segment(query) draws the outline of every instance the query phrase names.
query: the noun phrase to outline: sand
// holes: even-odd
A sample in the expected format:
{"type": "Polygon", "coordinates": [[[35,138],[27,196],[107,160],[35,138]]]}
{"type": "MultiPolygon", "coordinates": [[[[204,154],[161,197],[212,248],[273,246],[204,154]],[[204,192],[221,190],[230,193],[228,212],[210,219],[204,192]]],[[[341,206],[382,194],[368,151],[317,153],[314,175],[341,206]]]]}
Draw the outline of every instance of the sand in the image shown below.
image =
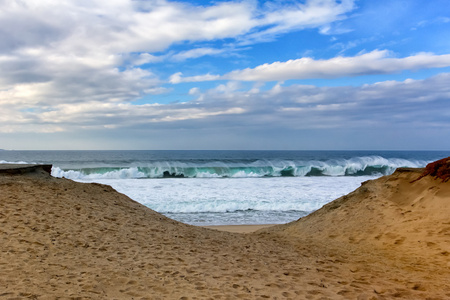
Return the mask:
{"type": "Polygon", "coordinates": [[[449,299],[450,294],[450,183],[429,175],[420,178],[423,170],[401,170],[391,175],[367,182],[355,191],[329,204],[312,214],[292,223],[238,233],[187,225],[168,219],[104,185],[78,183],[65,179],[54,178],[40,168],[20,174],[0,173],[0,299],[267,299],[449,299]]]}
{"type": "Polygon", "coordinates": [[[271,227],[275,225],[273,224],[257,224],[255,225],[223,225],[207,226],[203,226],[203,228],[215,229],[221,231],[231,232],[240,233],[251,233],[257,231],[261,229],[271,227]]]}

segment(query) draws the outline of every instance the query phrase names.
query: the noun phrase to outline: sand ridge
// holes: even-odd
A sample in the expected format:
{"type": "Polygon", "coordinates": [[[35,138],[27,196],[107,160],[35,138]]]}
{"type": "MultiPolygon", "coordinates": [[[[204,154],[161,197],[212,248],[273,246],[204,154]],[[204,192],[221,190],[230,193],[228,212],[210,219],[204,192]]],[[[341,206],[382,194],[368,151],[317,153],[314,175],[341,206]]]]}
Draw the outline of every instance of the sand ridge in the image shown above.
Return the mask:
{"type": "Polygon", "coordinates": [[[420,174],[416,171],[400,172],[366,183],[358,190],[329,204],[310,216],[289,224],[267,228],[254,233],[241,234],[191,226],[168,219],[104,185],[78,183],[65,179],[54,178],[45,172],[37,170],[23,175],[0,175],[0,299],[292,299],[444,299],[450,297],[448,242],[448,205],[441,206],[449,199],[449,184],[427,176],[411,184],[420,174]],[[418,237],[424,243],[416,245],[418,237]],[[434,228],[428,223],[434,221],[434,228]]]}

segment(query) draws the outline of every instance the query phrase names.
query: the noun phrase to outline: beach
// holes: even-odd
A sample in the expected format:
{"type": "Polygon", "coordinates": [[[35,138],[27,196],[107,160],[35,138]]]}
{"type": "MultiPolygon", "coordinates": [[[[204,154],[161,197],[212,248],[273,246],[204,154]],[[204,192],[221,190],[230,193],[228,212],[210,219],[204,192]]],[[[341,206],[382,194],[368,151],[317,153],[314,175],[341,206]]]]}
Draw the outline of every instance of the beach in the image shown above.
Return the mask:
{"type": "Polygon", "coordinates": [[[46,164],[52,166],[51,173],[53,177],[71,179],[78,182],[105,184],[145,206],[170,218],[187,224],[199,226],[282,224],[291,222],[307,215],[334,200],[353,191],[365,181],[392,174],[399,167],[422,168],[431,162],[450,155],[449,151],[234,151],[191,151],[187,150],[167,151],[144,150],[146,151],[4,151],[0,153],[0,163],[9,164],[46,164]]]}
{"type": "Polygon", "coordinates": [[[399,169],[393,174],[365,182],[355,191],[339,198],[311,214],[294,222],[277,226],[203,228],[174,221],[134,201],[106,185],[95,183],[79,183],[68,179],[51,177],[47,168],[35,167],[22,172],[0,172],[0,299],[290,299],[445,299],[450,297],[450,205],[450,183],[445,176],[450,168],[447,160],[435,169],[399,169]]]}
{"type": "Polygon", "coordinates": [[[227,225],[207,226],[203,226],[204,228],[213,229],[221,231],[231,232],[240,233],[251,233],[259,230],[265,228],[271,227],[276,225],[272,224],[265,224],[261,225],[257,224],[259,225],[227,225]]]}

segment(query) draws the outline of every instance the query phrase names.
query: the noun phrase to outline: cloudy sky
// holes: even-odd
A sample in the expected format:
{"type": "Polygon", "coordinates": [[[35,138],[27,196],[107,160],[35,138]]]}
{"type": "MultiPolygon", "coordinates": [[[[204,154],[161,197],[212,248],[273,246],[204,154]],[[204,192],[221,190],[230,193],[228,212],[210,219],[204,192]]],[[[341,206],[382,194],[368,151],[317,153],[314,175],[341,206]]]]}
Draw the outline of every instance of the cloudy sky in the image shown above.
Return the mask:
{"type": "Polygon", "coordinates": [[[132,0],[0,0],[0,149],[283,149],[450,150],[450,7],[447,0],[346,0],[200,1],[132,0]]]}

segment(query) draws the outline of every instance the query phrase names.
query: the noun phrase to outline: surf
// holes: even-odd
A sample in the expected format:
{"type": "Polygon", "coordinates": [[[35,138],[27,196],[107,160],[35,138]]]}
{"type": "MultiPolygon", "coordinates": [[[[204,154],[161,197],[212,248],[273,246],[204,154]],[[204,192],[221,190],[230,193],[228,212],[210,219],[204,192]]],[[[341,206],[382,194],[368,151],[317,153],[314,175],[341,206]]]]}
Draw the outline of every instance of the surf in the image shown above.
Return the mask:
{"type": "Polygon", "coordinates": [[[366,176],[387,175],[392,174],[398,167],[409,167],[416,168],[425,166],[427,161],[392,158],[384,158],[380,156],[369,156],[346,159],[333,159],[324,161],[314,160],[307,161],[285,160],[224,160],[188,161],[158,161],[142,163],[136,166],[110,167],[92,167],[72,169],[65,169],[55,166],[52,171],[52,175],[56,177],[63,177],[71,179],[143,179],[172,178],[251,178],[274,177],[300,177],[323,176],[366,176]]]}

